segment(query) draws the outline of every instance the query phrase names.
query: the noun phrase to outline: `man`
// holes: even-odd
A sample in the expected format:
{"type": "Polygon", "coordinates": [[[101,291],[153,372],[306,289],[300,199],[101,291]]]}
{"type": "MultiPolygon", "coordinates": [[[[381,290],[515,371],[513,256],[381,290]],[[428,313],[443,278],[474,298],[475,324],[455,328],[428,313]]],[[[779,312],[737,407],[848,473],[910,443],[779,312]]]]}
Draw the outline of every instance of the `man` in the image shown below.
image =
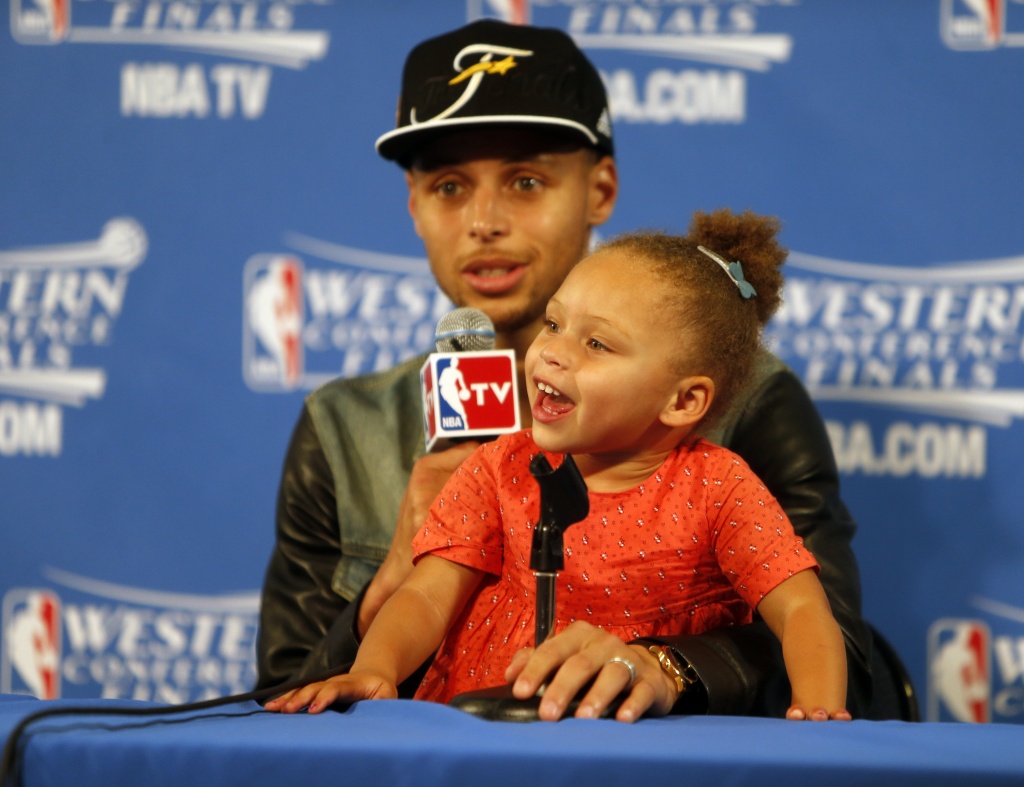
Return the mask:
{"type": "MultiPolygon", "coordinates": [[[[439,285],[455,304],[484,310],[496,325],[498,348],[514,348],[520,364],[542,323],[546,302],[589,246],[591,229],[609,219],[617,197],[618,181],[605,92],[598,73],[568,37],[560,31],[482,21],[419,44],[406,59],[397,128],[378,139],[378,152],[403,166],[409,191],[408,207],[439,285]]],[[[285,461],[277,511],[277,541],[264,586],[258,654],[260,687],[313,676],[351,660],[374,614],[411,569],[411,541],[436,493],[475,443],[424,456],[418,358],[385,373],[329,383],[308,396],[285,461]]],[[[781,654],[772,633],[761,623],[662,642],[626,644],[587,624],[575,624],[534,650],[516,654],[510,672],[519,695],[533,693],[554,669],[539,709],[544,719],[562,716],[578,689],[597,676],[584,702],[587,715],[599,712],[628,684],[633,712],[663,706],[670,694],[675,711],[783,716],[790,698],[781,654]]],[[[871,634],[860,617],[859,578],[850,545],[855,526],[838,496],[837,472],[823,425],[800,381],[772,355],[763,353],[758,379],[709,437],[740,453],[776,496],[822,567],[821,579],[846,639],[850,682],[848,706],[855,716],[866,715],[871,698],[871,634]]],[[[526,426],[531,408],[522,406],[526,426]]]]}

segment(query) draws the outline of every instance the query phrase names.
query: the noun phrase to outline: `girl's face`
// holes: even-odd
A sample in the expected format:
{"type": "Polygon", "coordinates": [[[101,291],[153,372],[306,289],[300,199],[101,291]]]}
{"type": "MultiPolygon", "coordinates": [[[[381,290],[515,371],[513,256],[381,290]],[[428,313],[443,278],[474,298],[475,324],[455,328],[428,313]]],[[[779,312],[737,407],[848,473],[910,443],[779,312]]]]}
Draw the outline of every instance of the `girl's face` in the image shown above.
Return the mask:
{"type": "Polygon", "coordinates": [[[678,400],[682,378],[675,365],[681,339],[668,326],[661,292],[664,286],[644,263],[617,249],[594,253],[574,268],[549,302],[544,326],[526,354],[526,379],[532,410],[534,440],[545,451],[585,454],[632,454],[662,451],[678,442],[679,436],[663,419],[664,411],[678,400]]]}

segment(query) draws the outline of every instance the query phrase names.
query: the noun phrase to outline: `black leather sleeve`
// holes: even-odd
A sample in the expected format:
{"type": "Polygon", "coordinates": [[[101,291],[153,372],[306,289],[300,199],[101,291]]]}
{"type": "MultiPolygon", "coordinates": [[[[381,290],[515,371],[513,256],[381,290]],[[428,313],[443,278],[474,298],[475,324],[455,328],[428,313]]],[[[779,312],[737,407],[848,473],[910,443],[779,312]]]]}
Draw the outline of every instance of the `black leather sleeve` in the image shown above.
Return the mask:
{"type": "Polygon", "coordinates": [[[257,642],[257,688],[267,688],[295,678],[312,677],[355,658],[358,642],[355,633],[355,616],[358,610],[358,599],[350,604],[332,589],[332,577],[341,555],[337,522],[336,501],[331,472],[308,410],[304,407],[293,433],[284,463],[277,502],[275,546],[266,572],[261,599],[260,626],[257,642]]]}
{"type": "MultiPolygon", "coordinates": [[[[860,573],[850,544],[857,527],[839,496],[838,471],[823,422],[801,381],[788,369],[771,375],[724,439],[725,445],[743,457],[783,506],[794,527],[821,566],[820,578],[846,642],[849,681],[847,707],[855,717],[866,715],[871,699],[871,633],[861,616],[860,573]]],[[[706,708],[683,702],[676,711],[782,717],[790,702],[790,690],[779,643],[763,622],[757,619],[753,624],[676,638],[661,638],[692,664],[706,689],[706,708]]]]}

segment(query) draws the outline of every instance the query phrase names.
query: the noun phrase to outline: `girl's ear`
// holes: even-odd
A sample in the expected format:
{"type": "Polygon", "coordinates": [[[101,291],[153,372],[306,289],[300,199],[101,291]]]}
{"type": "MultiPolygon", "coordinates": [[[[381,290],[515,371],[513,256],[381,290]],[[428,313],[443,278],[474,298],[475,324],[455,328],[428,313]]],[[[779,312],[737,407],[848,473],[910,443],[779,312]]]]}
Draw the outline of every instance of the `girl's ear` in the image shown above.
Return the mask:
{"type": "Polygon", "coordinates": [[[693,427],[704,418],[714,398],[714,383],[711,378],[703,376],[682,378],[674,395],[666,405],[661,414],[660,419],[662,423],[671,428],[684,427],[693,427]]]}

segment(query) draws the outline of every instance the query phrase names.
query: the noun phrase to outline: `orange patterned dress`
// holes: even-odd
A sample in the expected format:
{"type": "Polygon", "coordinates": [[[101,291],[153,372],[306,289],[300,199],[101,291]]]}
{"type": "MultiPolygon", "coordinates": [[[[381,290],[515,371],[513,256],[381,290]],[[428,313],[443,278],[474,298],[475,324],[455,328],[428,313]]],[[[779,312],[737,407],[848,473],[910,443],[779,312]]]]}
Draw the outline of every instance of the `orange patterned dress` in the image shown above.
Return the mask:
{"type": "MultiPolygon", "coordinates": [[[[703,440],[677,448],[648,480],[633,489],[616,493],[590,493],[590,514],[564,531],[565,568],[557,578],[554,634],[576,620],[586,620],[628,641],[640,637],[692,633],[749,622],[760,599],[790,575],[818,564],[796,535],[777,501],[737,454],[703,440]]],[[[450,629],[415,697],[444,703],[461,692],[503,684],[505,668],[518,648],[534,645],[536,580],[529,568],[533,531],[540,509],[540,489],[528,470],[530,461],[539,451],[528,429],[483,445],[458,469],[433,504],[427,522],[413,543],[415,555],[434,554],[487,573],[476,593],[450,629]]],[[[555,467],[562,457],[548,457],[555,467]]]]}

